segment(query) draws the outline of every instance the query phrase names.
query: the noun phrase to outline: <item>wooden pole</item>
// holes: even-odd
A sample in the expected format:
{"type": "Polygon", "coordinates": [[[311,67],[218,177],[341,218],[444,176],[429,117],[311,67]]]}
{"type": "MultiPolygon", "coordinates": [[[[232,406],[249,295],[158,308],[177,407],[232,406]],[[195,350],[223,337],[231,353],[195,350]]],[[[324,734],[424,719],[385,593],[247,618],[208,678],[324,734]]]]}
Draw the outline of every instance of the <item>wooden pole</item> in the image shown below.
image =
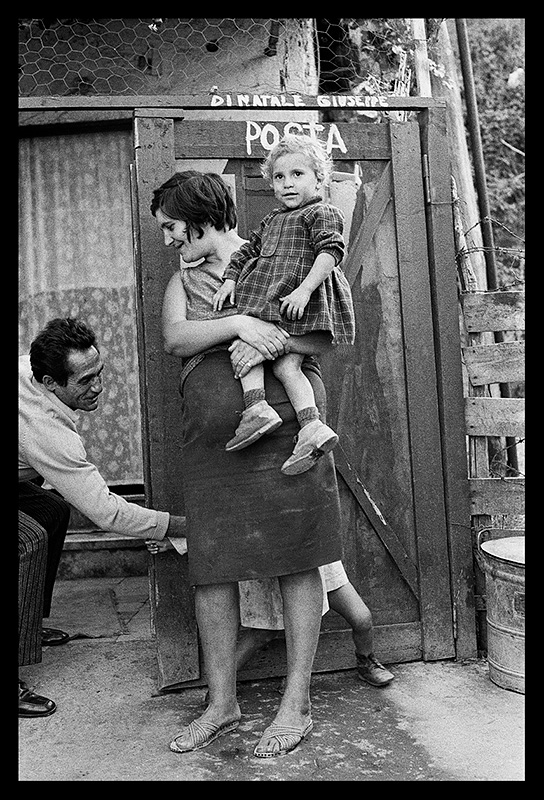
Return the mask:
{"type": "Polygon", "coordinates": [[[411,19],[412,32],[415,48],[415,69],[418,95],[422,97],[432,97],[427,47],[425,20],[423,19],[411,19]]]}

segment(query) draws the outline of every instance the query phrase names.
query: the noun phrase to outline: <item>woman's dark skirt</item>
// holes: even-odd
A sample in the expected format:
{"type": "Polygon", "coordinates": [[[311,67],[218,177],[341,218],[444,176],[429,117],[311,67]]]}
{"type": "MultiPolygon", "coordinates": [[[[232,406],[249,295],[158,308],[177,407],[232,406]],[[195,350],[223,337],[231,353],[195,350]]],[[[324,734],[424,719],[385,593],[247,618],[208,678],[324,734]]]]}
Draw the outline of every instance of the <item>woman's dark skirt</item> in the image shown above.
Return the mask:
{"type": "MultiPolygon", "coordinates": [[[[340,508],[333,454],[324,455],[308,472],[294,476],[284,476],[279,469],[292,451],[299,428],[294,411],[280,382],[274,377],[269,362],[265,362],[265,386],[267,400],[283,418],[283,425],[242,451],[227,453],[224,446],[233,435],[243,410],[241,383],[234,378],[228,351],[221,350],[208,353],[186,376],[182,384],[183,466],[183,489],[187,527],[190,583],[194,585],[220,583],[291,574],[342,559],[340,508]]],[[[325,416],[326,397],[323,384],[317,368],[309,361],[304,370],[312,384],[321,416],[325,416]]]]}

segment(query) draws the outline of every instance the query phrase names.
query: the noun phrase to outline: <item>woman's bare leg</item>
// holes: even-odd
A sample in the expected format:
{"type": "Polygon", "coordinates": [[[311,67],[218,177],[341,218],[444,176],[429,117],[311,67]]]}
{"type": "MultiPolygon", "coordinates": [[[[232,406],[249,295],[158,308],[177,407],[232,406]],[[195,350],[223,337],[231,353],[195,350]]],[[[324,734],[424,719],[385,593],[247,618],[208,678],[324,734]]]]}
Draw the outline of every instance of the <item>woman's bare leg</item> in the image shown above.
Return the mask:
{"type": "MultiPolygon", "coordinates": [[[[302,731],[309,721],[311,708],[310,695],[311,672],[319,636],[323,604],[323,588],[318,568],[308,571],[279,577],[284,606],[284,617],[287,659],[287,674],[285,690],[274,721],[275,724],[297,728],[302,731]]],[[[277,739],[268,740],[263,736],[258,749],[268,749],[272,752],[278,749],[277,739]]]]}
{"type": "MultiPolygon", "coordinates": [[[[203,714],[198,718],[198,722],[209,722],[219,726],[240,718],[240,710],[236,696],[236,646],[239,623],[239,612],[237,583],[227,583],[197,586],[195,594],[195,609],[204,658],[204,664],[208,681],[209,703],[203,714]]],[[[182,749],[190,743],[190,735],[186,729],[176,736],[176,742],[182,749]]]]}

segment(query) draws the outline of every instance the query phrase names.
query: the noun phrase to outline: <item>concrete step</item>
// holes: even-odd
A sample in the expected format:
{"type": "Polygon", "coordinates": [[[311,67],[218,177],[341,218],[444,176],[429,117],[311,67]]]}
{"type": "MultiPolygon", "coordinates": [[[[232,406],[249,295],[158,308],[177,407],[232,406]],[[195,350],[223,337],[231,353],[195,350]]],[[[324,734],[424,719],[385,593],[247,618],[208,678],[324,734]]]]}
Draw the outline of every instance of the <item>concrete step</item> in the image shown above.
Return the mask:
{"type": "Polygon", "coordinates": [[[148,574],[149,554],[143,540],[131,538],[94,530],[90,532],[69,532],[66,538],[58,572],[58,579],[65,580],[85,578],[142,576],[148,574]]]}
{"type": "MultiPolygon", "coordinates": [[[[59,567],[58,580],[65,580],[87,578],[144,576],[148,573],[149,554],[143,540],[119,535],[109,532],[100,531],[92,522],[72,507],[69,526],[59,567]]],[[[145,496],[141,493],[129,494],[119,491],[130,502],[145,506],[145,496]]]]}

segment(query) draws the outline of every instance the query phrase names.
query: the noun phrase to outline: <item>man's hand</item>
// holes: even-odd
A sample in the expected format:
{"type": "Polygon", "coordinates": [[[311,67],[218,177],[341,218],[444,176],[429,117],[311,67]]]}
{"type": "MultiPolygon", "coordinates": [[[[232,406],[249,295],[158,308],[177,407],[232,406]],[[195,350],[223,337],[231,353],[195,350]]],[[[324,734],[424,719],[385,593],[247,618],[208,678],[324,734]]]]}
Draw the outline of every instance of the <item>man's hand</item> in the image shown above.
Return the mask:
{"type": "Polygon", "coordinates": [[[154,555],[174,549],[181,555],[187,554],[187,541],[185,537],[165,537],[162,541],[150,540],[146,540],[146,546],[149,552],[154,555]]]}
{"type": "Polygon", "coordinates": [[[159,541],[155,540],[146,540],[145,543],[148,550],[151,554],[155,555],[166,551],[174,548],[168,537],[163,538],[165,539],[159,541]]]}

